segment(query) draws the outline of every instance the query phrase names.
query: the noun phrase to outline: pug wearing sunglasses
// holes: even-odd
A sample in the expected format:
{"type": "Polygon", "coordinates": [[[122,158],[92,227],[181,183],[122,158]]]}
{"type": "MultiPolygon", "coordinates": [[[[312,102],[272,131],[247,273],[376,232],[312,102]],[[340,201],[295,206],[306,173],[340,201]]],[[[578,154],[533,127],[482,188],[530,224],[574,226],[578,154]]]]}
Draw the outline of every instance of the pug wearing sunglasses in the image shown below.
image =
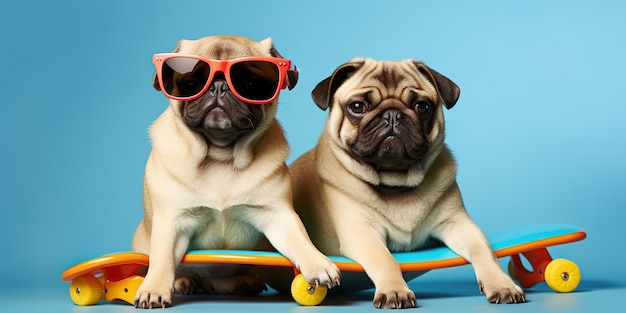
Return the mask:
{"type": "MultiPolygon", "coordinates": [[[[491,303],[513,303],[525,301],[525,294],[502,270],[484,235],[467,213],[456,180],[456,166],[452,155],[444,142],[444,123],[443,108],[452,109],[461,93],[458,85],[421,62],[413,60],[393,61],[380,61],[358,58],[338,67],[331,76],[320,82],[312,92],[313,101],[323,110],[331,108],[325,128],[315,148],[300,157],[290,168],[293,182],[295,207],[317,247],[326,255],[345,255],[362,265],[375,287],[373,305],[377,308],[408,308],[417,306],[415,294],[410,290],[396,261],[390,252],[412,251],[441,242],[472,263],[477,277],[479,288],[491,303]]],[[[348,287],[348,278],[344,277],[340,290],[348,287]]]]}
{"type": "Polygon", "coordinates": [[[171,305],[173,291],[186,294],[202,289],[210,293],[231,294],[254,294],[266,289],[264,282],[253,275],[240,274],[236,266],[216,265],[203,268],[178,266],[188,249],[265,249],[271,246],[291,260],[309,282],[333,287],[341,278],[337,267],[314,247],[293,207],[291,182],[285,161],[289,151],[287,141],[276,118],[278,93],[282,87],[294,88],[297,80],[297,70],[275,50],[270,38],[258,42],[244,37],[226,36],[213,36],[194,40],[181,40],[172,54],[156,54],[153,61],[157,68],[153,85],[171,99],[169,105],[150,127],[152,149],[146,164],[144,182],[144,217],[136,229],[133,240],[133,250],[150,255],[150,263],[144,280],[136,293],[135,306],[141,308],[165,307],[171,305]]]}

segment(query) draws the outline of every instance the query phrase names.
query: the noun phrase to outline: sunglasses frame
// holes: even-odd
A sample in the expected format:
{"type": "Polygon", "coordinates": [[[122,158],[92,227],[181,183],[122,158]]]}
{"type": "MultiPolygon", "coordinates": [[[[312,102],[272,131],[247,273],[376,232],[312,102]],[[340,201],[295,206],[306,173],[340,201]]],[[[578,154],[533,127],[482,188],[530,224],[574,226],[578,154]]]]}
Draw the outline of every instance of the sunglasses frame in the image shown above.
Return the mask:
{"type": "Polygon", "coordinates": [[[250,104],[267,104],[275,101],[279,95],[281,89],[287,88],[287,75],[289,71],[297,73],[298,69],[290,60],[281,58],[256,56],[250,57],[244,57],[227,60],[216,60],[192,54],[174,53],[159,53],[153,55],[153,63],[155,66],[160,89],[166,97],[174,100],[183,101],[190,101],[199,98],[207,91],[215,76],[215,74],[220,72],[224,74],[227,83],[233,95],[240,100],[250,104]],[[241,95],[235,88],[231,80],[230,71],[231,67],[236,64],[250,61],[260,61],[272,63],[277,66],[279,73],[278,84],[273,96],[266,100],[259,100],[249,99],[241,95]],[[164,87],[163,78],[162,79],[163,63],[172,58],[192,58],[209,64],[210,72],[208,78],[200,92],[192,96],[183,97],[175,96],[168,94],[164,87]]]}

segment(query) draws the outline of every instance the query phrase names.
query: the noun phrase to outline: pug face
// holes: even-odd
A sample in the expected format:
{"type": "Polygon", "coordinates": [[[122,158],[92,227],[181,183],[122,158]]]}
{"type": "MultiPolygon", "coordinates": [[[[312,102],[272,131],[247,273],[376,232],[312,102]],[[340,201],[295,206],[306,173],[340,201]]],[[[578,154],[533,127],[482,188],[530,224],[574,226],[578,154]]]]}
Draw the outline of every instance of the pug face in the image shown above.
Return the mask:
{"type": "Polygon", "coordinates": [[[180,103],[179,108],[182,119],[189,128],[203,135],[207,141],[220,146],[226,146],[231,145],[235,142],[242,136],[254,130],[262,121],[265,115],[265,105],[248,104],[236,98],[229,89],[224,79],[215,78],[205,94],[199,98],[194,100],[180,103]]]}
{"type": "Polygon", "coordinates": [[[349,168],[359,168],[353,172],[374,185],[410,186],[419,184],[425,171],[443,145],[444,125],[442,107],[452,108],[459,96],[459,89],[453,82],[419,62],[414,60],[394,61],[376,61],[369,59],[356,59],[339,67],[332,76],[321,82],[312,93],[315,102],[323,109],[331,107],[330,115],[327,126],[332,134],[336,134],[333,140],[336,145],[335,153],[345,155],[337,157],[349,168]]]}
{"type": "MultiPolygon", "coordinates": [[[[274,102],[261,105],[248,103],[236,97],[229,87],[224,74],[217,72],[205,93],[195,99],[187,101],[171,100],[170,104],[174,107],[179,116],[190,129],[202,135],[209,144],[223,147],[232,146],[242,137],[253,132],[263,132],[275,116],[277,108],[274,102]]],[[[207,37],[196,40],[181,40],[173,52],[184,54],[191,54],[214,60],[229,60],[244,57],[258,56],[282,58],[273,46],[271,38],[258,42],[235,36],[222,36],[218,37],[207,37]]],[[[184,91],[180,92],[176,89],[187,89],[192,90],[204,86],[203,78],[208,76],[208,67],[198,66],[183,74],[175,73],[173,77],[175,89],[173,93],[182,94],[189,93],[184,91]]],[[[237,82],[244,85],[249,94],[254,94],[254,90],[263,90],[269,88],[263,81],[252,79],[237,82]]],[[[297,77],[289,76],[287,84],[290,89],[296,84],[297,77]]],[[[158,79],[155,74],[153,82],[154,87],[160,91],[158,79]]],[[[251,72],[256,69],[246,69],[251,72]]]]}

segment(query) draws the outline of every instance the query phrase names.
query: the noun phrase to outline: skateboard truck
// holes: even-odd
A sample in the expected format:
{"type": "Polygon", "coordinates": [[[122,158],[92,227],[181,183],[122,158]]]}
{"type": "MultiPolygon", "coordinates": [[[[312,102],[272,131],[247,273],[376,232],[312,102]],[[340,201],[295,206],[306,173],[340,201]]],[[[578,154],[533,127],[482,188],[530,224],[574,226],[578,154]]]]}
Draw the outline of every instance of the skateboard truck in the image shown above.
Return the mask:
{"type": "Polygon", "coordinates": [[[532,265],[532,270],[528,270],[524,265],[519,253],[512,255],[508,265],[509,274],[513,279],[519,283],[521,287],[527,289],[541,282],[545,281],[548,286],[555,291],[565,293],[575,290],[581,281],[581,273],[579,267],[572,261],[565,259],[552,259],[547,249],[543,248],[522,253],[520,254],[532,265]]]}

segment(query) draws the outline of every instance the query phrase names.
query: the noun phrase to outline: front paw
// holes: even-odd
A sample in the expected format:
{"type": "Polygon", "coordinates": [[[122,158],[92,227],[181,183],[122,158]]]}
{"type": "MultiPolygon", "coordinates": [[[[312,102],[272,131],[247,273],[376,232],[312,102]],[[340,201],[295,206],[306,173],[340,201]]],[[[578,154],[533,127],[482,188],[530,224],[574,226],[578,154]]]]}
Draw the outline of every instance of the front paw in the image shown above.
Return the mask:
{"type": "Polygon", "coordinates": [[[498,304],[503,303],[507,304],[516,303],[521,303],[526,302],[525,294],[523,290],[518,286],[507,276],[497,281],[479,281],[479,286],[481,293],[484,293],[488,301],[489,302],[498,304]]]}
{"type": "Polygon", "coordinates": [[[302,264],[299,269],[309,284],[322,285],[332,288],[340,285],[341,275],[340,271],[336,265],[326,257],[322,257],[319,261],[306,265],[302,264]]]}
{"type": "Polygon", "coordinates": [[[165,286],[161,286],[161,288],[153,288],[145,287],[142,285],[137,292],[135,298],[135,307],[144,309],[161,308],[165,308],[171,306],[172,298],[172,288],[165,286]]]}
{"type": "Polygon", "coordinates": [[[385,291],[377,289],[374,297],[373,304],[377,308],[392,309],[413,308],[417,308],[417,301],[414,292],[409,289],[408,286],[397,286],[399,287],[389,290],[385,290],[385,291]]]}

